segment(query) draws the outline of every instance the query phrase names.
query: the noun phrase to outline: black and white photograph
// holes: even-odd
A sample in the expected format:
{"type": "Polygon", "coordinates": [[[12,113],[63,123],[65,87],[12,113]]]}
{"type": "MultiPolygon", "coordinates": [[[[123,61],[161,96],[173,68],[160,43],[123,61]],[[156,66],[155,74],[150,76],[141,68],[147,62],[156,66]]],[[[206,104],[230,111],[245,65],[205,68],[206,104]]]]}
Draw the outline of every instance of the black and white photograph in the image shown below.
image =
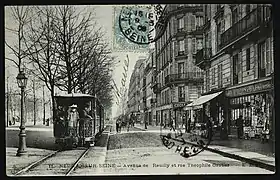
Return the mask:
{"type": "Polygon", "coordinates": [[[121,4],[93,5],[10,5],[4,7],[4,60],[6,176],[12,177],[31,176],[79,176],[178,175],[269,174],[275,174],[275,121],[274,44],[272,4],[121,4]]]}

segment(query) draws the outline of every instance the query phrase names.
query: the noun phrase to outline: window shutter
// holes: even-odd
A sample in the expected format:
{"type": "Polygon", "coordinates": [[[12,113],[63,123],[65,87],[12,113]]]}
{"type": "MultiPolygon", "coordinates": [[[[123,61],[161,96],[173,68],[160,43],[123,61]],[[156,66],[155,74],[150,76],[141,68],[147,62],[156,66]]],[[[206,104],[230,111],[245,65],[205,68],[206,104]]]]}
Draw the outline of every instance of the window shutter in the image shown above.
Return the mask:
{"type": "Polygon", "coordinates": [[[188,38],[185,38],[184,41],[185,50],[185,54],[188,54],[188,38]]]}
{"type": "Polygon", "coordinates": [[[192,52],[195,53],[196,53],[196,38],[193,38],[192,41],[192,52]]]}
{"type": "Polygon", "coordinates": [[[225,19],[222,19],[221,24],[221,32],[222,34],[225,30],[225,19]]]}
{"type": "Polygon", "coordinates": [[[191,21],[190,14],[189,14],[185,17],[187,17],[187,21],[186,26],[187,24],[187,30],[188,32],[191,31],[191,21]]]}
{"type": "Polygon", "coordinates": [[[194,30],[196,29],[195,16],[196,15],[192,15],[190,16],[191,18],[191,29],[194,30]]]}
{"type": "Polygon", "coordinates": [[[177,18],[176,19],[174,22],[175,32],[178,32],[179,26],[179,22],[177,18]]]}
{"type": "Polygon", "coordinates": [[[271,62],[270,53],[270,41],[269,40],[271,39],[267,39],[266,44],[266,61],[267,59],[266,64],[266,68],[267,74],[270,74],[271,70],[270,71],[271,67],[270,69],[271,62]]]}
{"type": "Polygon", "coordinates": [[[270,45],[271,49],[270,47],[271,51],[271,72],[274,72],[274,56],[273,52],[274,54],[273,47],[274,49],[273,42],[273,36],[271,36],[271,42],[270,43],[271,47],[270,45]]]}
{"type": "Polygon", "coordinates": [[[180,42],[176,41],[174,43],[174,53],[176,57],[178,54],[179,49],[178,44],[180,42]]]}
{"type": "Polygon", "coordinates": [[[239,77],[238,75],[240,83],[242,83],[243,73],[243,63],[242,56],[242,52],[241,50],[238,54],[239,68],[239,77]]]}

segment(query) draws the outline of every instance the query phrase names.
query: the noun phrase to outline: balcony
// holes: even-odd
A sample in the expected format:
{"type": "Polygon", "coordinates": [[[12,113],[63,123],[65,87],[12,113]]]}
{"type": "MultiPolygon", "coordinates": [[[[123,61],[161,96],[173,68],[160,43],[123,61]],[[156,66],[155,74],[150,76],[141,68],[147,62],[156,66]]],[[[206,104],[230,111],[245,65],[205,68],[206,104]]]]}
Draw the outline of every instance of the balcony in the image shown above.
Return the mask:
{"type": "Polygon", "coordinates": [[[197,83],[203,83],[203,73],[201,72],[186,72],[188,73],[175,74],[171,74],[165,77],[165,82],[167,86],[169,86],[173,84],[182,83],[186,83],[190,82],[197,83]]]}
{"type": "Polygon", "coordinates": [[[161,84],[159,83],[153,83],[152,86],[153,92],[156,93],[160,92],[161,88],[161,84]]]}
{"type": "Polygon", "coordinates": [[[200,50],[196,53],[195,59],[196,57],[195,62],[195,64],[201,68],[201,69],[205,69],[205,65],[206,67],[207,65],[210,61],[210,59],[212,55],[212,49],[210,48],[204,48],[200,50]]]}
{"type": "MultiPolygon", "coordinates": [[[[220,49],[224,47],[234,41],[242,37],[242,36],[259,27],[266,26],[268,22],[272,21],[271,7],[267,6],[268,7],[259,7],[251,11],[250,13],[234,24],[227,30],[223,33],[221,35],[221,43],[219,46],[220,49]],[[264,16],[264,12],[269,12],[265,15],[264,16]]],[[[267,34],[264,31],[263,35],[267,34]]],[[[257,35],[257,38],[259,38],[259,35],[257,35]]]]}
{"type": "Polygon", "coordinates": [[[190,34],[195,35],[203,35],[204,29],[204,25],[200,25],[202,26],[196,26],[196,28],[192,30],[190,34]]]}
{"type": "Polygon", "coordinates": [[[178,60],[184,59],[187,58],[187,53],[186,55],[185,51],[178,51],[177,55],[175,55],[175,59],[178,60]]]}

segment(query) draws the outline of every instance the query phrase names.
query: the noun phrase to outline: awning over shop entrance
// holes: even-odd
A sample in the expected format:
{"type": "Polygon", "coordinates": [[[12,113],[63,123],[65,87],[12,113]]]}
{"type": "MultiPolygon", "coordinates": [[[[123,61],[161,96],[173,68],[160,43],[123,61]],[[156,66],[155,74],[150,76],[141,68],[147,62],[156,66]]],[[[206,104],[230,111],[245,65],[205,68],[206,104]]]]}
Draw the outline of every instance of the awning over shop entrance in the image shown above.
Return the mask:
{"type": "Polygon", "coordinates": [[[213,99],[222,93],[224,91],[221,91],[219,92],[207,95],[202,96],[195,100],[191,103],[187,105],[184,109],[185,110],[189,110],[195,108],[195,109],[200,108],[202,108],[202,105],[207,102],[213,99]]]}

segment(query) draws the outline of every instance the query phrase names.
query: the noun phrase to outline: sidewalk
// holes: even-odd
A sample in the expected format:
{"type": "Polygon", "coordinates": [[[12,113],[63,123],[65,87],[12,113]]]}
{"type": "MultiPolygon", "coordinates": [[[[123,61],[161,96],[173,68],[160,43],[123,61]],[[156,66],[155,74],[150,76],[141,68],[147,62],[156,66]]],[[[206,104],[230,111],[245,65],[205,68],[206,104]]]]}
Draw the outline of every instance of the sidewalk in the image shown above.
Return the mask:
{"type": "MultiPolygon", "coordinates": [[[[255,139],[247,140],[243,139],[231,138],[227,140],[222,140],[218,139],[215,137],[211,142],[207,149],[207,150],[220,154],[224,156],[243,161],[253,164],[256,164],[263,167],[267,169],[272,169],[275,164],[275,152],[274,148],[275,146],[270,143],[262,143],[259,139],[255,139]]],[[[144,131],[156,131],[153,129],[158,129],[158,131],[160,131],[160,127],[154,127],[150,126],[146,129],[145,129],[139,125],[135,126],[135,127],[144,131]]],[[[182,136],[187,139],[190,134],[186,133],[182,136]]],[[[197,145],[194,142],[193,145],[197,145]]]]}
{"type": "Polygon", "coordinates": [[[6,174],[9,176],[13,175],[22,169],[35,162],[41,159],[45,156],[53,152],[55,151],[33,148],[27,148],[27,155],[23,156],[20,157],[16,156],[17,150],[17,148],[14,148],[6,147],[6,174]]]}

